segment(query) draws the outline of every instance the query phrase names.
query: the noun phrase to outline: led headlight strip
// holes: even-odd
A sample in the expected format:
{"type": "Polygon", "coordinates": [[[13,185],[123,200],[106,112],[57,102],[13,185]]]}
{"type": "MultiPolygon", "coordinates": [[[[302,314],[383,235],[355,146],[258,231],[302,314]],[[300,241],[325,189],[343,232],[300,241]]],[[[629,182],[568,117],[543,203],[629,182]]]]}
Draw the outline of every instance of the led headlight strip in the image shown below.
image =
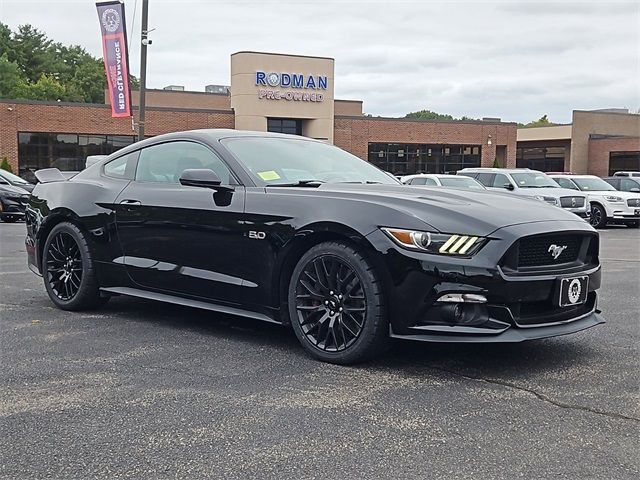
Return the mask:
{"type": "Polygon", "coordinates": [[[455,234],[446,234],[426,232],[383,227],[382,230],[392,239],[401,246],[409,249],[423,251],[430,253],[446,255],[471,255],[481,247],[485,240],[483,237],[455,234]]]}
{"type": "Polygon", "coordinates": [[[470,236],[452,235],[439,249],[439,253],[452,254],[456,254],[464,255],[475,244],[479,237],[470,236]]]}

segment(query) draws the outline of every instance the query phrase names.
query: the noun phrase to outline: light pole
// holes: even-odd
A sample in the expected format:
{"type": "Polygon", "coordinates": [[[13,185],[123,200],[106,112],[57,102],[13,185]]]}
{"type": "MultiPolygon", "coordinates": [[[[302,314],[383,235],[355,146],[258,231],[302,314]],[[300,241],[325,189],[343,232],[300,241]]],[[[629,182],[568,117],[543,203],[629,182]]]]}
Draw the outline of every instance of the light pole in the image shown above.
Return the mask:
{"type": "Polygon", "coordinates": [[[145,123],[146,77],[147,51],[147,46],[152,43],[148,38],[148,0],[142,0],[142,7],[141,34],[140,82],[139,101],[138,141],[143,140],[145,135],[145,123]]]}

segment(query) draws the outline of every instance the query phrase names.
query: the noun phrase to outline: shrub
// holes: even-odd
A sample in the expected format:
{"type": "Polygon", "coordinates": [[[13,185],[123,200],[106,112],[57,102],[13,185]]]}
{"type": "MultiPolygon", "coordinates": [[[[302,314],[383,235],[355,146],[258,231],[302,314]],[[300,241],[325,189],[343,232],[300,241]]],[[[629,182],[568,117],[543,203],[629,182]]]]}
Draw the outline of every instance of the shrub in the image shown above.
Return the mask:
{"type": "Polygon", "coordinates": [[[13,171],[11,166],[9,163],[7,158],[6,157],[2,157],[2,161],[0,163],[0,169],[2,169],[11,173],[13,173],[13,171]]]}

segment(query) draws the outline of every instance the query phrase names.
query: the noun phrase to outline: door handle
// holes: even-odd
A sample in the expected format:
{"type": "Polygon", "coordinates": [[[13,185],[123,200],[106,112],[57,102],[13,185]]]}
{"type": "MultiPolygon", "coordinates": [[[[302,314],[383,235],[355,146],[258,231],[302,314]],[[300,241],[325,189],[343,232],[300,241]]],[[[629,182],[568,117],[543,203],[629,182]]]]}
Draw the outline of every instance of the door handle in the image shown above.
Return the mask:
{"type": "Polygon", "coordinates": [[[137,200],[127,199],[120,201],[120,205],[130,208],[141,206],[141,202],[137,200]]]}

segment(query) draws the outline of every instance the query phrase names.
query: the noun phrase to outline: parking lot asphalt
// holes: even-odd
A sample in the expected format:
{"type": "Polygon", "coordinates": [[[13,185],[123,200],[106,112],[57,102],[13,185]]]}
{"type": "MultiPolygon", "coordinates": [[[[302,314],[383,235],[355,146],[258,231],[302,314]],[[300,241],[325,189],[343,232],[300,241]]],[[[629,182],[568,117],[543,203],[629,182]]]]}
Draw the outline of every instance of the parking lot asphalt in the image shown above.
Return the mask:
{"type": "Polygon", "coordinates": [[[289,329],[250,320],[118,296],[100,311],[73,313],[55,309],[47,298],[41,279],[27,270],[24,246],[25,224],[0,224],[0,478],[323,478],[378,479],[413,478],[636,479],[640,474],[639,314],[640,306],[640,230],[614,227],[601,231],[603,273],[600,306],[608,323],[571,336],[513,345],[442,345],[396,341],[391,352],[371,363],[349,368],[324,364],[308,358],[289,329]]]}

